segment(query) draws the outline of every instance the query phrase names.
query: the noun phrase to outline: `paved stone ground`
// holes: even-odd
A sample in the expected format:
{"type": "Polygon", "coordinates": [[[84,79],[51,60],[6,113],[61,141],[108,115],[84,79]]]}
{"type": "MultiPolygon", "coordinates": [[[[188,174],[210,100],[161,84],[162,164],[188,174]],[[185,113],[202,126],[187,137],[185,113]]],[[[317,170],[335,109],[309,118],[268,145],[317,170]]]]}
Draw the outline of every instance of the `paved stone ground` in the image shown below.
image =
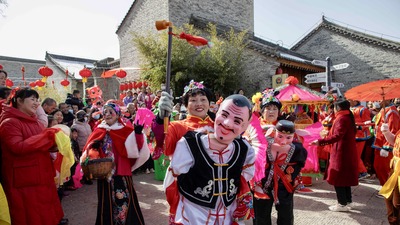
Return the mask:
{"type": "MultiPolygon", "coordinates": [[[[359,225],[372,225],[387,224],[385,204],[383,199],[375,198],[375,194],[379,187],[378,180],[361,181],[359,186],[352,188],[353,196],[353,202],[355,202],[357,207],[349,212],[330,212],[327,207],[336,203],[336,195],[332,186],[321,180],[314,180],[311,189],[315,192],[307,194],[295,194],[294,210],[295,216],[295,225],[311,225],[315,224],[322,225],[359,225]]],[[[160,225],[167,224],[168,220],[167,214],[167,205],[162,188],[162,181],[158,181],[154,179],[154,174],[140,174],[134,176],[135,187],[140,203],[146,224],[149,225],[160,225]]],[[[69,196],[64,197],[62,204],[64,209],[65,215],[69,220],[71,225],[91,225],[95,223],[96,209],[97,205],[96,182],[92,185],[85,185],[81,188],[75,191],[69,192],[69,196]]],[[[273,210],[274,224],[276,220],[276,212],[273,210]]],[[[252,221],[246,221],[245,225],[251,225],[252,221]]]]}

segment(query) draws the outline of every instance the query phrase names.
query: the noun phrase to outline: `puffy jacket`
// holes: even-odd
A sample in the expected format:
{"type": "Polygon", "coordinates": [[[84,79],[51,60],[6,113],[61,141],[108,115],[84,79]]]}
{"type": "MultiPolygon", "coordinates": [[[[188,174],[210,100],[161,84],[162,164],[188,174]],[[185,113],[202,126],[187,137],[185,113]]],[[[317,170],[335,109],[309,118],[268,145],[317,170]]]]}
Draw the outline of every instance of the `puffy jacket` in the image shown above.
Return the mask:
{"type": "Polygon", "coordinates": [[[63,216],[61,204],[58,198],[57,192],[54,180],[55,172],[49,151],[54,145],[54,135],[57,130],[53,128],[45,129],[43,125],[37,120],[36,115],[30,116],[15,108],[6,106],[2,114],[0,124],[0,137],[2,156],[2,185],[7,196],[10,210],[12,225],[54,225],[59,223],[63,216]]]}

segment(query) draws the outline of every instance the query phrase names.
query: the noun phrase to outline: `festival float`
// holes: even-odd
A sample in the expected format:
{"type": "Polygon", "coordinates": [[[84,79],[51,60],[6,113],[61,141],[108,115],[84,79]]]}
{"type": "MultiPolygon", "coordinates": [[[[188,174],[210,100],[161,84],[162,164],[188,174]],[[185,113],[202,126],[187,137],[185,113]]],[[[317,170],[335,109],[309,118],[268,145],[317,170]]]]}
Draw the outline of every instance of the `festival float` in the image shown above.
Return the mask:
{"type": "Polygon", "coordinates": [[[276,96],[282,104],[282,113],[287,114],[293,114],[297,117],[294,122],[297,129],[303,129],[308,131],[309,135],[303,137],[302,143],[308,152],[307,160],[305,166],[302,170],[303,178],[304,176],[315,177],[321,177],[319,165],[319,160],[317,146],[311,146],[309,143],[320,138],[320,133],[323,128],[322,124],[319,122],[314,123],[314,121],[316,114],[322,111],[326,111],[329,101],[325,99],[323,95],[304,86],[299,84],[299,81],[294,76],[290,76],[285,80],[285,84],[275,89],[280,93],[276,96]]]}

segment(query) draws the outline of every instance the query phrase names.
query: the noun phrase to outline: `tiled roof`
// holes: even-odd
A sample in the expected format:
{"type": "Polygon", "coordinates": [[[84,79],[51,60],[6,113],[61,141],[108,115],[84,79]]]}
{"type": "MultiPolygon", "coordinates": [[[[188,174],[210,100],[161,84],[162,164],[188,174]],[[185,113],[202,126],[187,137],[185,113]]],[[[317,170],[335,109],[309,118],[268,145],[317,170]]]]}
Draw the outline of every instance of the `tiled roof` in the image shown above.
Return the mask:
{"type": "Polygon", "coordinates": [[[45,64],[46,62],[47,61],[37,60],[21,58],[11,57],[4,56],[0,56],[0,60],[10,61],[14,61],[24,63],[28,63],[45,64]]]}
{"type": "Polygon", "coordinates": [[[72,76],[77,79],[82,79],[80,75],[79,76],[79,71],[84,68],[84,66],[89,69],[93,69],[97,60],[80,58],[67,56],[52,54],[46,52],[46,58],[56,65],[61,70],[65,72],[67,68],[71,77],[72,76]]]}
{"type": "Polygon", "coordinates": [[[130,14],[134,6],[136,5],[137,1],[138,0],[134,0],[128,11],[122,21],[118,27],[116,31],[116,34],[118,34],[120,30],[124,25],[127,21],[128,17],[130,14]]]}
{"type": "Polygon", "coordinates": [[[309,39],[319,31],[322,29],[327,29],[331,31],[347,37],[351,39],[355,39],[372,45],[380,46],[383,48],[392,49],[390,50],[400,51],[400,43],[368,34],[345,27],[339,25],[329,21],[323,16],[322,18],[322,22],[315,28],[297,43],[290,50],[296,50],[309,39]]]}

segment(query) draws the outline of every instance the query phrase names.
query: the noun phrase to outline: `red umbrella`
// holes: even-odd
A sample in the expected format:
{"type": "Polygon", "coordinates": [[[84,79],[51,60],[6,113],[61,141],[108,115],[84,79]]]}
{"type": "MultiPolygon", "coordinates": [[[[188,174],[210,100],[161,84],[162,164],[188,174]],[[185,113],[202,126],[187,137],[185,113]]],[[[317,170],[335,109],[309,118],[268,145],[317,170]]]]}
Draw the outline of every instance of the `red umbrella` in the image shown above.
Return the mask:
{"type": "Polygon", "coordinates": [[[394,79],[389,79],[374,81],[357,86],[352,88],[345,92],[345,96],[347,99],[363,101],[376,101],[388,99],[392,99],[400,97],[400,78],[392,78],[394,79]]]}

